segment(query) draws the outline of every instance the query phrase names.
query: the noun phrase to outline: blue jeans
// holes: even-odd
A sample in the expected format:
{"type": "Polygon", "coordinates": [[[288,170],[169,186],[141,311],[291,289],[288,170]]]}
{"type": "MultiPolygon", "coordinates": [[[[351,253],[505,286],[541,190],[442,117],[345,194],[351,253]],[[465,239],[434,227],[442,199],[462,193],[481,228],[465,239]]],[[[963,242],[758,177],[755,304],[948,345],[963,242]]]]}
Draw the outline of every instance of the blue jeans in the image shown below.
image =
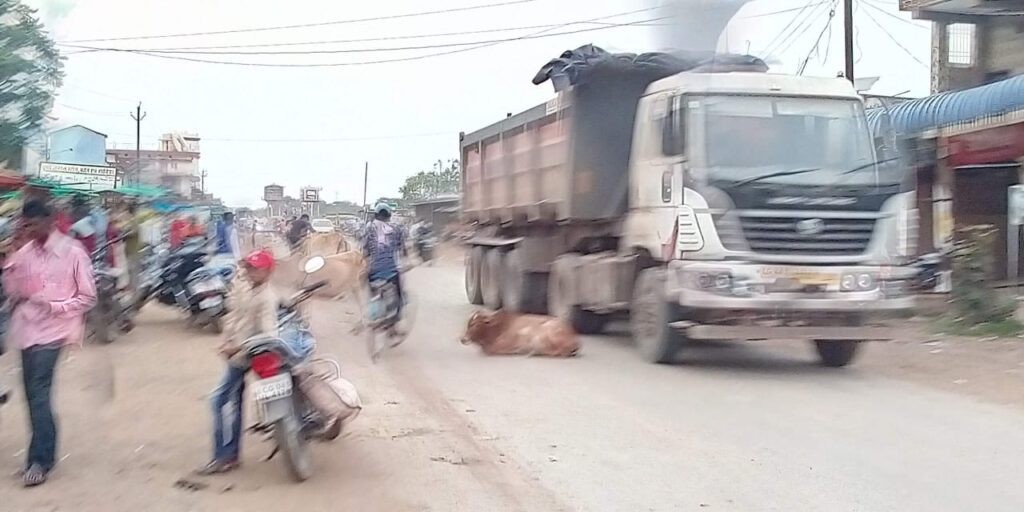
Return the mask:
{"type": "Polygon", "coordinates": [[[53,378],[61,349],[59,342],[46,345],[34,346],[21,351],[22,363],[22,374],[29,414],[31,433],[31,439],[25,466],[26,470],[35,464],[48,473],[56,463],[57,437],[57,429],[51,403],[53,378]]]}
{"type": "Polygon", "coordinates": [[[242,408],[246,369],[228,365],[227,370],[221,382],[213,393],[211,402],[213,413],[213,457],[217,460],[236,460],[239,455],[242,432],[242,408]]]}

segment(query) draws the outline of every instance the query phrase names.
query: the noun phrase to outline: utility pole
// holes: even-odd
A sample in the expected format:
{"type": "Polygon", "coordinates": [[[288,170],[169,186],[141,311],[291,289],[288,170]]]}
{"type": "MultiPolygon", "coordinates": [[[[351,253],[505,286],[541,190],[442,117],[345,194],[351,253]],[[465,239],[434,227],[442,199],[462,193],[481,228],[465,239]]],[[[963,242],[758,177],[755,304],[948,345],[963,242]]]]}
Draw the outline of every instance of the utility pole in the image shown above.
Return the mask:
{"type": "Polygon", "coordinates": [[[140,182],[141,172],[141,122],[146,117],[146,113],[142,112],[141,107],[141,100],[137,106],[135,114],[130,114],[132,119],[136,121],[136,157],[135,162],[136,166],[134,183],[137,184],[140,182]]]}
{"type": "Polygon", "coordinates": [[[205,187],[205,179],[208,175],[207,169],[203,169],[200,174],[201,188],[201,192],[205,195],[206,192],[205,187]]]}
{"type": "Polygon", "coordinates": [[[366,161],[364,169],[364,189],[363,200],[364,216],[364,220],[367,220],[368,216],[367,192],[368,184],[368,161],[366,161]]]}
{"type": "Polygon", "coordinates": [[[845,67],[845,76],[852,84],[855,78],[854,71],[854,56],[853,11],[853,0],[842,0],[844,11],[844,33],[845,67]]]}

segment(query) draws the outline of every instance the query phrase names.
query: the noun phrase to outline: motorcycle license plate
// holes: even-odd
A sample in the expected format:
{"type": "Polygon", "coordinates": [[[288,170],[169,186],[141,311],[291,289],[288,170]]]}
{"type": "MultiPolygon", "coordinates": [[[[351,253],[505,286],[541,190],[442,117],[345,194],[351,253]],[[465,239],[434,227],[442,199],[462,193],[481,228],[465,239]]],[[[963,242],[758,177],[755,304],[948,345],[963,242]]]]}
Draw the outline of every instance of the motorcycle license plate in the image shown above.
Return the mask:
{"type": "Polygon", "coordinates": [[[199,305],[200,309],[204,310],[213,308],[221,306],[223,303],[223,298],[218,296],[214,296],[201,300],[199,305]]]}
{"type": "Polygon", "coordinates": [[[225,289],[224,285],[220,278],[214,277],[195,282],[191,286],[193,293],[199,294],[225,289]]]}
{"type": "Polygon", "coordinates": [[[292,382],[291,375],[286,373],[265,379],[258,380],[253,383],[253,396],[257,402],[264,402],[279,398],[291,396],[292,392],[292,382]]]}

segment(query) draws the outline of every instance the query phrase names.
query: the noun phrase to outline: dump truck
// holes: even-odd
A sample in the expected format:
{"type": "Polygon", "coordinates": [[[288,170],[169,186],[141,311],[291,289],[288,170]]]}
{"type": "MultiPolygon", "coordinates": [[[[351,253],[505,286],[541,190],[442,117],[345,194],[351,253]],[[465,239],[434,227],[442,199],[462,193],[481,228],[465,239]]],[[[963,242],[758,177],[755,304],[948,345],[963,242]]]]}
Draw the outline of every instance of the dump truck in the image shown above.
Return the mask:
{"type": "Polygon", "coordinates": [[[742,340],[793,339],[811,341],[825,366],[847,366],[863,341],[888,339],[888,330],[878,320],[908,312],[914,305],[907,285],[914,272],[906,265],[915,252],[916,224],[913,190],[901,166],[878,163],[862,100],[847,80],[744,72],[684,72],[664,77],[637,69],[595,70],[584,83],[560,91],[552,100],[471,133],[460,133],[462,172],[462,217],[470,230],[464,285],[471,304],[564,317],[581,334],[599,334],[612,319],[628,317],[632,339],[644,358],[652,362],[667,363],[692,340],[742,340]]]}

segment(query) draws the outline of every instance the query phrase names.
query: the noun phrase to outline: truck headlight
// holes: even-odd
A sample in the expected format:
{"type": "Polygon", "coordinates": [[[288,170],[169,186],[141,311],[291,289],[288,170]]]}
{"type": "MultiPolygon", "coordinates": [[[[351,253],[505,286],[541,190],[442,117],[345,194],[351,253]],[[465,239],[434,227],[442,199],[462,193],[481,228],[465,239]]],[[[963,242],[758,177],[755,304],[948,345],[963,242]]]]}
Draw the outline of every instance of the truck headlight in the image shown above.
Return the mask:
{"type": "Polygon", "coordinates": [[[733,285],[733,279],[731,273],[728,271],[704,270],[700,271],[687,271],[685,270],[680,272],[681,283],[687,288],[711,291],[718,291],[727,292],[731,290],[733,285]]]}
{"type": "Polygon", "coordinates": [[[874,290],[877,286],[877,279],[875,275],[870,273],[845,273],[841,276],[840,285],[840,291],[848,292],[861,291],[867,291],[874,290]]]}

